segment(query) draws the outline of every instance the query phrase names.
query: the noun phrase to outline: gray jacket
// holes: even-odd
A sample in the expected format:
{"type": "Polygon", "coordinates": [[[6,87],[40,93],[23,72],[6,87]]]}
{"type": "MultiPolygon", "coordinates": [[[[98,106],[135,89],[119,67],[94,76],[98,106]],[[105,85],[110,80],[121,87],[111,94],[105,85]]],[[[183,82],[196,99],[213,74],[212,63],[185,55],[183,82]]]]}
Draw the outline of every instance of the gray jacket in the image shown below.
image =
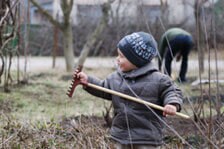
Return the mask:
{"type": "MultiPolygon", "coordinates": [[[[86,90],[90,93],[96,96],[106,99],[111,100],[114,108],[114,116],[110,132],[113,139],[123,144],[142,144],[161,145],[163,137],[163,133],[162,133],[164,125],[161,119],[163,119],[162,112],[154,109],[148,108],[147,106],[113,95],[93,89],[94,88],[87,87],[86,90]]],[[[163,74],[158,71],[153,64],[154,63],[150,63],[140,68],[126,73],[124,73],[119,70],[115,72],[110,75],[104,80],[100,80],[96,78],[88,76],[88,82],[94,84],[110,89],[132,96],[136,97],[135,94],[141,99],[158,105],[163,106],[167,104],[179,104],[181,108],[183,96],[179,88],[170,80],[169,76],[163,74]]]]}

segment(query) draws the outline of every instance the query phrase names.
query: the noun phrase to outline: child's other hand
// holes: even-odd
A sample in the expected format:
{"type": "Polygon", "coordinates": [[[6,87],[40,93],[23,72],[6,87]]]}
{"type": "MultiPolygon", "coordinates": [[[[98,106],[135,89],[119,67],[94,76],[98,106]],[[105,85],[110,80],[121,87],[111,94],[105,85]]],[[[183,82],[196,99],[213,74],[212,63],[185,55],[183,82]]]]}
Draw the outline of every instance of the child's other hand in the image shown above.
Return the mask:
{"type": "Polygon", "coordinates": [[[76,69],[75,74],[77,78],[78,79],[79,79],[82,84],[86,84],[88,79],[88,76],[83,72],[78,72],[78,69],[77,71],[76,69]]]}
{"type": "Polygon", "coordinates": [[[171,115],[175,115],[177,110],[176,106],[170,104],[166,104],[168,105],[165,105],[163,113],[163,116],[171,115]]]}

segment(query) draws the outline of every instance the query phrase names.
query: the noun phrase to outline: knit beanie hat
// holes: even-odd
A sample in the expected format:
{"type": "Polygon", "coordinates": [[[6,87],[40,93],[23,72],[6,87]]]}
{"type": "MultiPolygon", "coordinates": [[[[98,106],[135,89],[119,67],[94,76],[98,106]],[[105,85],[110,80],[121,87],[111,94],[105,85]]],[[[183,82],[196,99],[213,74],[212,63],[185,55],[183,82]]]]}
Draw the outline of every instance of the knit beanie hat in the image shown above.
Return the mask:
{"type": "Polygon", "coordinates": [[[135,32],[122,38],[119,42],[117,46],[127,59],[133,64],[138,67],[141,67],[150,62],[157,54],[157,44],[155,40],[152,35],[149,34],[144,32],[135,32]]]}

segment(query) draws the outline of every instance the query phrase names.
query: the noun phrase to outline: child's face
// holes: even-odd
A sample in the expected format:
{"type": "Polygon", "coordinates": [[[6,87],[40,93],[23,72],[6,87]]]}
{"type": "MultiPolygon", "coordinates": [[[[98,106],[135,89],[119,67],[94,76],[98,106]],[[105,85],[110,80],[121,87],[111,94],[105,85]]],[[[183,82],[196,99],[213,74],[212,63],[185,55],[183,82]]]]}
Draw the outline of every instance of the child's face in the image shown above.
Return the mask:
{"type": "Polygon", "coordinates": [[[117,55],[116,61],[122,72],[127,72],[137,68],[137,67],[130,62],[122,53],[119,49],[120,48],[117,49],[118,53],[118,57],[117,55]]]}

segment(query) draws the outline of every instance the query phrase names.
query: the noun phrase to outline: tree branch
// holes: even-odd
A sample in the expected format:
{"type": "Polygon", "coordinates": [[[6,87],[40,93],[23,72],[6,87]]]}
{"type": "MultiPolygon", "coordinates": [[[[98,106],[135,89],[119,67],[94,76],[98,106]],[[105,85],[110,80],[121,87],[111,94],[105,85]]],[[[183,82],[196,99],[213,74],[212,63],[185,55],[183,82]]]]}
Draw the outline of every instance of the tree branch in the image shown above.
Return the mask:
{"type": "Polygon", "coordinates": [[[56,26],[61,30],[63,29],[61,28],[63,28],[61,23],[54,19],[53,16],[52,16],[45,10],[34,0],[30,0],[30,1],[34,6],[38,8],[38,9],[41,13],[43,15],[48,18],[48,19],[52,24],[56,26]]]}
{"type": "Polygon", "coordinates": [[[73,0],[64,0],[61,2],[61,6],[64,17],[64,24],[65,26],[69,24],[70,19],[70,15],[73,7],[73,0]]]}
{"type": "Polygon", "coordinates": [[[0,22],[0,26],[2,26],[3,22],[6,18],[9,13],[9,9],[10,8],[6,7],[5,13],[3,17],[1,18],[0,22]]]}

